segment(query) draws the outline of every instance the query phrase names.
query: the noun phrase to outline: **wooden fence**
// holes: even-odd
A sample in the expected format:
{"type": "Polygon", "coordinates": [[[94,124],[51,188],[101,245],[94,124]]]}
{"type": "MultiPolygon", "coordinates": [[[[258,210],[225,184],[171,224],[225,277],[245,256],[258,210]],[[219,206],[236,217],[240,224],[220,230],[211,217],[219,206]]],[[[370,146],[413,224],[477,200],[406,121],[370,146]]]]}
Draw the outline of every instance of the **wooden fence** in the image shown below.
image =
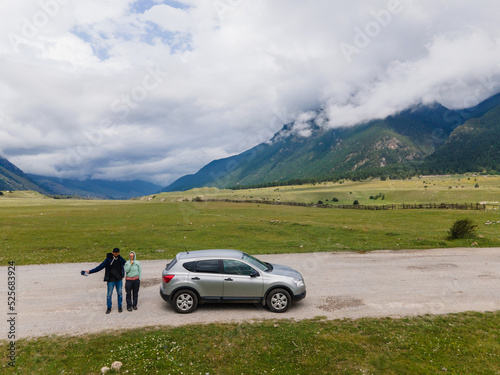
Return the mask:
{"type": "Polygon", "coordinates": [[[266,204],[271,205],[285,205],[290,206],[313,207],[321,208],[342,209],[373,210],[419,209],[445,209],[468,210],[486,210],[487,206],[491,206],[491,205],[476,203],[465,203],[461,204],[457,203],[419,203],[405,204],[373,205],[340,205],[318,204],[310,203],[288,202],[261,200],[245,200],[223,199],[201,199],[199,198],[195,201],[204,202],[221,202],[244,203],[266,204]]]}

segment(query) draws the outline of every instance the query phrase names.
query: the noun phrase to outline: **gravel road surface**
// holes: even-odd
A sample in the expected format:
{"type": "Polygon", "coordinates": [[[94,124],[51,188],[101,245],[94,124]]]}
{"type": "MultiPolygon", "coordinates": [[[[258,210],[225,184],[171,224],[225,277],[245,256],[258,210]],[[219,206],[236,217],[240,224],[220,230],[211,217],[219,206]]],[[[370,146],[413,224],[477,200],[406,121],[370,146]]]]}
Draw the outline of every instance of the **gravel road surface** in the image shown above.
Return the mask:
{"type": "MultiPolygon", "coordinates": [[[[16,338],[32,337],[50,335],[78,335],[122,328],[220,322],[236,322],[269,319],[310,319],[322,315],[329,319],[390,316],[395,317],[426,314],[440,314],[465,311],[492,311],[500,309],[500,248],[455,248],[451,249],[380,251],[364,253],[320,253],[265,255],[257,256],[262,260],[291,266],[303,274],[307,288],[307,297],[293,306],[289,311],[283,314],[272,313],[259,305],[220,305],[216,304],[202,305],[192,314],[182,315],[176,313],[159,295],[161,273],[167,261],[142,261],[142,282],[139,295],[139,305],[137,311],[117,313],[116,292],[113,297],[113,311],[106,316],[106,284],[103,280],[104,271],[85,277],[80,275],[81,270],[93,268],[99,263],[35,265],[16,267],[16,338]]],[[[2,339],[6,339],[9,329],[7,321],[7,267],[0,267],[0,294],[4,302],[4,317],[1,324],[2,339]]]]}

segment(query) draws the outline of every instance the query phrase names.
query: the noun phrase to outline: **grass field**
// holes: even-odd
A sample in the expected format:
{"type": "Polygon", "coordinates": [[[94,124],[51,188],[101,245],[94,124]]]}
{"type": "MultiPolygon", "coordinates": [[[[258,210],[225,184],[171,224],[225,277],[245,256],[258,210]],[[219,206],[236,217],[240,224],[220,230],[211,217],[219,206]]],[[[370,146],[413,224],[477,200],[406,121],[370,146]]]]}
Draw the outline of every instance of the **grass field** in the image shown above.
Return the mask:
{"type": "Polygon", "coordinates": [[[326,204],[352,204],[354,200],[358,200],[360,204],[371,205],[376,205],[406,203],[457,203],[496,202],[497,208],[500,200],[500,176],[471,176],[427,176],[405,180],[390,180],[382,181],[378,179],[360,182],[346,181],[339,183],[320,183],[312,185],[289,186],[240,190],[222,190],[211,188],[194,189],[190,191],[181,193],[165,193],[154,195],[154,200],[169,201],[190,200],[197,197],[224,199],[250,199],[275,201],[279,200],[285,202],[316,203],[320,200],[326,204]],[[381,196],[377,199],[369,199],[378,195],[381,196]],[[339,202],[332,202],[333,198],[337,198],[339,202]]]}
{"type": "Polygon", "coordinates": [[[105,253],[118,246],[126,251],[136,251],[141,259],[171,259],[178,251],[208,248],[236,248],[255,254],[330,251],[366,251],[382,249],[405,249],[469,246],[474,242],[483,247],[500,246],[500,215],[498,210],[473,211],[447,210],[410,210],[366,211],[219,202],[192,202],[195,197],[222,198],[230,196],[234,199],[280,199],[284,201],[305,202],[321,200],[327,202],[327,197],[339,196],[339,203],[356,198],[363,204],[415,203],[430,202],[460,203],[491,202],[500,197],[500,177],[438,177],[399,181],[346,182],[341,184],[322,184],[318,186],[301,186],[233,191],[210,189],[199,189],[183,193],[165,193],[137,200],[119,201],[49,199],[35,193],[23,192],[5,193],[0,198],[0,265],[14,260],[18,265],[67,262],[100,261],[105,253]],[[447,231],[456,219],[471,218],[478,226],[478,238],[446,241],[447,231]],[[381,193],[386,196],[384,200],[368,198],[381,193]],[[465,186],[450,189],[446,186],[459,183],[465,186]]]}
{"type": "MultiPolygon", "coordinates": [[[[196,197],[224,199],[262,199],[314,203],[319,200],[330,204],[335,196],[341,204],[350,204],[357,199],[361,204],[497,202],[500,197],[500,177],[428,177],[404,181],[346,182],[342,183],[232,191],[212,189],[199,189],[183,193],[166,193],[129,201],[69,200],[47,198],[32,192],[5,192],[0,198],[0,266],[14,260],[17,265],[68,262],[98,262],[114,247],[136,251],[141,259],[168,259],[184,249],[235,248],[254,254],[332,251],[368,251],[380,249],[403,249],[480,246],[500,246],[500,211],[418,210],[366,211],[222,202],[196,202],[196,197]],[[477,237],[451,241],[446,239],[447,231],[456,219],[471,218],[477,225],[477,237]]],[[[498,335],[500,312],[490,313],[470,313],[397,319],[371,319],[326,321],[319,317],[315,320],[298,322],[287,320],[234,324],[152,328],[112,332],[82,337],[48,337],[16,341],[17,362],[14,368],[8,366],[8,344],[0,335],[0,372],[7,374],[99,374],[100,368],[118,360],[125,365],[120,373],[137,374],[406,374],[500,374],[500,339],[498,335]]]]}

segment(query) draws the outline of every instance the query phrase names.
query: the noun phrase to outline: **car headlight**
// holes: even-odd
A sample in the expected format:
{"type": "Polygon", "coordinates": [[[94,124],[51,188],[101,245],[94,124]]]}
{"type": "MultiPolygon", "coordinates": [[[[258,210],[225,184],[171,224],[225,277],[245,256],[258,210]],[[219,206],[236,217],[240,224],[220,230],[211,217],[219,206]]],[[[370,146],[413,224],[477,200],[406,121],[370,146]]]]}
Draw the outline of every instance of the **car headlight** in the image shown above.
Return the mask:
{"type": "Polygon", "coordinates": [[[306,284],[304,284],[304,280],[301,278],[302,279],[294,278],[293,281],[296,285],[298,287],[302,287],[306,284]]]}

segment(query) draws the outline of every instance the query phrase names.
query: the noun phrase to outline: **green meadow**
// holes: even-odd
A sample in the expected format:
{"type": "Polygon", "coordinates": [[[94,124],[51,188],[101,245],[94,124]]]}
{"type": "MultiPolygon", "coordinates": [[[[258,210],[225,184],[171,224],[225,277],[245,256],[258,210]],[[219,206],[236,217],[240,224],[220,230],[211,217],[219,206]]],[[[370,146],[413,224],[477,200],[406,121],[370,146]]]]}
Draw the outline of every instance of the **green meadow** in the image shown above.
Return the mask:
{"type": "Polygon", "coordinates": [[[488,176],[467,175],[463,176],[425,176],[404,180],[385,180],[375,179],[358,182],[350,181],[317,183],[313,185],[301,185],[254,189],[233,190],[209,188],[194,189],[190,191],[177,194],[173,193],[155,195],[153,200],[174,200],[193,199],[197,197],[220,199],[248,199],[289,202],[314,203],[321,201],[325,204],[346,205],[352,204],[354,200],[358,200],[360,204],[369,205],[382,205],[406,203],[457,203],[496,202],[497,207],[500,200],[500,176],[488,176]],[[375,198],[378,194],[378,199],[370,199],[370,195],[375,198]],[[335,197],[339,202],[332,201],[335,197]]]}
{"type": "MultiPolygon", "coordinates": [[[[31,192],[5,192],[0,197],[0,265],[5,266],[12,260],[18,265],[70,262],[98,262],[114,247],[137,252],[139,259],[170,259],[179,251],[209,248],[233,248],[256,254],[339,251],[369,251],[383,249],[415,249],[457,247],[500,247],[500,215],[497,203],[500,199],[500,177],[470,176],[423,177],[404,181],[379,180],[239,190],[197,189],[182,193],[164,193],[127,201],[53,199],[31,192]],[[488,202],[488,210],[459,210],[441,209],[376,211],[228,202],[199,202],[208,199],[257,200],[307,203],[350,204],[355,200],[364,205],[411,203],[465,203],[488,202]],[[470,217],[477,226],[477,235],[473,238],[447,240],[447,231],[456,220],[470,217]]],[[[123,362],[122,374],[407,374],[500,374],[499,312],[486,313],[467,313],[394,319],[324,320],[321,316],[309,321],[277,320],[239,324],[215,324],[178,327],[156,327],[75,337],[57,336],[18,340],[16,344],[17,360],[15,367],[8,367],[8,344],[0,335],[0,372],[8,374],[99,374],[102,366],[110,366],[115,359],[123,362]]]]}
{"type": "Polygon", "coordinates": [[[362,204],[427,203],[461,203],[492,202],[500,197],[500,177],[463,177],[451,179],[425,179],[397,181],[348,182],[342,183],[232,191],[212,189],[199,189],[182,193],[165,193],[128,201],[53,199],[29,192],[4,193],[0,198],[0,262],[15,261],[18,265],[69,262],[97,262],[114,247],[137,252],[141,259],[171,259],[178,251],[211,248],[227,248],[240,249],[253,254],[338,251],[367,251],[383,249],[419,249],[478,245],[482,247],[500,246],[500,215],[493,203],[488,210],[397,210],[375,211],[224,202],[197,202],[197,198],[210,199],[261,199],[297,202],[332,202],[333,196],[338,199],[337,204],[350,204],[356,199],[362,204]],[[447,232],[455,220],[469,217],[477,226],[477,238],[447,241],[447,232]],[[369,198],[379,195],[378,200],[369,198]]]}

